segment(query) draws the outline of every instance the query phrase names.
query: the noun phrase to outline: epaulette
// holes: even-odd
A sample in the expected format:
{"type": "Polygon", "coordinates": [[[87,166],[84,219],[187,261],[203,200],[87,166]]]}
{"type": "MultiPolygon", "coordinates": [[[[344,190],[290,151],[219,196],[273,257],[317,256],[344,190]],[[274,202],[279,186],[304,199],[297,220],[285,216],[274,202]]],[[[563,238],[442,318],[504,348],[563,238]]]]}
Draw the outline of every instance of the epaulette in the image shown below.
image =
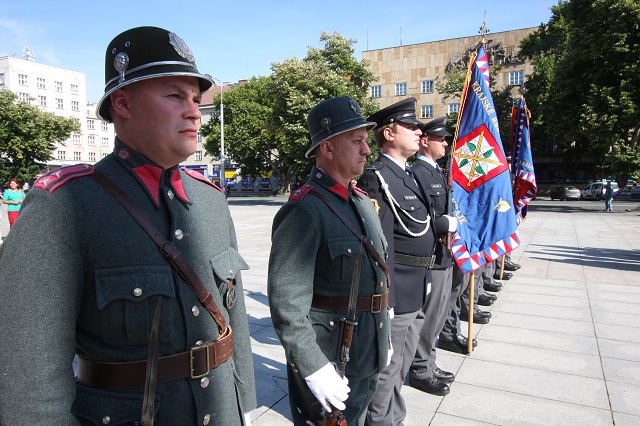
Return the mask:
{"type": "Polygon", "coordinates": [[[289,201],[302,201],[307,194],[314,188],[314,186],[310,184],[306,184],[292,192],[289,198],[289,201]]]}
{"type": "Polygon", "coordinates": [[[215,188],[222,193],[224,191],[223,190],[205,177],[205,176],[198,172],[191,170],[192,169],[183,168],[182,170],[189,176],[195,179],[206,183],[215,188]]]}
{"type": "Polygon", "coordinates": [[[37,179],[34,185],[35,188],[42,189],[51,193],[64,184],[72,179],[93,174],[95,170],[95,166],[87,164],[80,164],[76,165],[63,167],[49,172],[37,179]]]}
{"type": "Polygon", "coordinates": [[[358,187],[352,182],[351,185],[353,190],[359,193],[363,194],[367,197],[370,195],[365,191],[358,187]]]}

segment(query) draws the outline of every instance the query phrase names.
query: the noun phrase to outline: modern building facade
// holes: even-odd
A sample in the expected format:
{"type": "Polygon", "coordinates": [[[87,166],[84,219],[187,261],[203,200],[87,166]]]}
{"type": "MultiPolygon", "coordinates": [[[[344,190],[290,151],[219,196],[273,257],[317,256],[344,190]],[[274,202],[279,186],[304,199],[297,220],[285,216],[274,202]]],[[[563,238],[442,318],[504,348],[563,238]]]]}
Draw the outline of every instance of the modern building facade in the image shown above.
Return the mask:
{"type": "MultiPolygon", "coordinates": [[[[415,112],[420,119],[425,120],[459,111],[459,99],[446,99],[437,89],[437,83],[445,80],[446,72],[453,67],[466,70],[470,53],[475,51],[482,36],[473,36],[364,51],[361,56],[370,63],[369,69],[380,79],[370,86],[370,96],[378,101],[381,108],[413,95],[417,100],[419,110],[415,112]]],[[[509,85],[514,86],[514,97],[517,96],[517,88],[525,82],[525,75],[533,73],[533,65],[518,55],[520,41],[538,28],[534,27],[488,34],[485,37],[485,45],[491,64],[500,64],[501,70],[496,74],[495,89],[501,89],[509,85]]]]}
{"type": "Polygon", "coordinates": [[[33,104],[44,110],[60,116],[77,119],[80,124],[81,131],[71,135],[69,139],[57,144],[53,159],[47,165],[50,169],[77,163],[95,163],[113,150],[114,131],[113,125],[96,117],[95,112],[95,105],[86,105],[86,79],[83,73],[36,62],[32,52],[25,47],[25,60],[10,56],[0,57],[0,85],[18,94],[18,101],[33,104]]]}

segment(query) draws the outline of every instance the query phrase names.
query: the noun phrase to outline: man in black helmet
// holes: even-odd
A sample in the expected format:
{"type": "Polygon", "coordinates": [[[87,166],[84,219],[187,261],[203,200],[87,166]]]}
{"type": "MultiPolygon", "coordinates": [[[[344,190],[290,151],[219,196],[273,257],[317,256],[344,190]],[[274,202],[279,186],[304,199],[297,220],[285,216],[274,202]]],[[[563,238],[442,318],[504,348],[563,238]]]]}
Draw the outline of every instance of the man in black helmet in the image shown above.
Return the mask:
{"type": "Polygon", "coordinates": [[[314,107],[307,116],[311,142],[305,156],[314,156],[316,163],[306,184],[292,192],[289,200],[274,217],[272,232],[272,246],[269,264],[268,291],[272,322],[286,353],[290,404],[294,425],[321,424],[323,411],[331,411],[332,407],[342,410],[348,425],[363,425],[368,405],[376,389],[379,372],[387,365],[389,345],[388,281],[384,270],[387,244],[374,208],[368,197],[352,183],[352,179],[362,173],[370,150],[367,143],[368,131],[376,125],[363,119],[358,103],[349,97],[343,96],[325,100],[314,107]],[[346,368],[346,381],[341,378],[334,367],[340,343],[341,320],[346,317],[352,287],[357,290],[356,325],[346,368]],[[353,274],[358,261],[360,265],[360,276],[353,274]]]}
{"type": "Polygon", "coordinates": [[[0,425],[46,424],[61,425],[92,424],[219,425],[243,425],[249,423],[248,414],[256,405],[253,365],[240,271],[249,268],[238,252],[232,220],[222,191],[202,176],[177,167],[195,151],[201,94],[212,85],[211,78],[198,72],[191,50],[176,34],[160,28],[142,27],[123,32],[110,43],[106,53],[105,94],[98,104],[97,115],[114,123],[117,136],[113,153],[93,166],[80,165],[59,169],[38,179],[26,200],[21,217],[0,250],[0,275],[13,278],[0,286],[0,312],[2,316],[0,362],[0,425]],[[74,354],[78,354],[78,375],[75,379],[71,364],[74,354]]]}

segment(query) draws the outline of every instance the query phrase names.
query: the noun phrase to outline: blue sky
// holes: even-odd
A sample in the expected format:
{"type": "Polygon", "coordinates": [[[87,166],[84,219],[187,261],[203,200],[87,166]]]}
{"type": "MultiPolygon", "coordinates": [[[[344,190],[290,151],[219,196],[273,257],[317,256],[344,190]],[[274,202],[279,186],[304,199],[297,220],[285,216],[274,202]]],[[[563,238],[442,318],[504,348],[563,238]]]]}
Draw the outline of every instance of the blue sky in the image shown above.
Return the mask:
{"type": "Polygon", "coordinates": [[[367,0],[284,1],[277,0],[230,2],[196,0],[192,2],[157,0],[153,1],[119,0],[98,3],[74,0],[4,0],[0,17],[0,56],[13,55],[21,58],[23,46],[29,46],[34,50],[37,62],[86,73],[88,102],[98,102],[104,87],[104,57],[107,44],[119,33],[132,27],[149,25],[161,27],[174,32],[186,41],[194,53],[199,70],[223,81],[234,82],[240,79],[271,74],[271,64],[291,57],[304,58],[309,47],[321,47],[319,40],[321,32],[339,32],[347,38],[356,39],[355,56],[360,60],[362,51],[460,37],[477,35],[486,9],[487,28],[492,32],[531,27],[548,22],[551,15],[550,6],[557,4],[557,0],[449,0],[406,2],[367,0]]]}

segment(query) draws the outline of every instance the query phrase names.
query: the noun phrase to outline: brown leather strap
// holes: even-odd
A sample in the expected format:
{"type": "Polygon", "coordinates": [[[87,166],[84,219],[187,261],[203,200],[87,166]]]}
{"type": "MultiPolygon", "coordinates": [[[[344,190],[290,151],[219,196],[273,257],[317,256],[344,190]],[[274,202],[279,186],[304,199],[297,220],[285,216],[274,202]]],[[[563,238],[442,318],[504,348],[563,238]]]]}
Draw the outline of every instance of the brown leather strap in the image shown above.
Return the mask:
{"type": "Polygon", "coordinates": [[[189,285],[202,304],[210,314],[216,323],[220,334],[224,333],[227,327],[225,319],[209,292],[205,288],[203,284],[195,272],[183,257],[180,251],[169,241],[165,239],[142,210],[121,188],[105,175],[96,169],[91,176],[108,190],[132,216],[149,235],[159,247],[161,252],[165,258],[180,274],[189,285]]]}
{"type": "MultiPolygon", "coordinates": [[[[231,357],[234,352],[231,327],[227,327],[228,332],[214,341],[201,346],[196,346],[185,352],[158,358],[157,383],[165,383],[184,378],[197,379],[207,376],[211,370],[219,366],[231,357]]],[[[147,360],[128,362],[105,362],[90,360],[78,356],[78,379],[80,383],[95,388],[111,390],[143,387],[145,383],[147,360]]]]}
{"type": "Polygon", "coordinates": [[[367,251],[377,263],[383,271],[389,284],[391,283],[389,272],[389,268],[387,264],[373,246],[373,242],[365,236],[360,233],[349,221],[343,214],[339,211],[321,194],[312,189],[309,193],[315,196],[325,203],[334,213],[361,242],[367,251]]]}
{"type": "MultiPolygon", "coordinates": [[[[357,298],[356,311],[377,313],[388,306],[389,296],[389,292],[388,290],[383,294],[377,294],[370,296],[357,298]]],[[[312,307],[325,310],[338,311],[347,311],[349,301],[349,297],[331,297],[314,295],[312,301],[312,307]]]]}

